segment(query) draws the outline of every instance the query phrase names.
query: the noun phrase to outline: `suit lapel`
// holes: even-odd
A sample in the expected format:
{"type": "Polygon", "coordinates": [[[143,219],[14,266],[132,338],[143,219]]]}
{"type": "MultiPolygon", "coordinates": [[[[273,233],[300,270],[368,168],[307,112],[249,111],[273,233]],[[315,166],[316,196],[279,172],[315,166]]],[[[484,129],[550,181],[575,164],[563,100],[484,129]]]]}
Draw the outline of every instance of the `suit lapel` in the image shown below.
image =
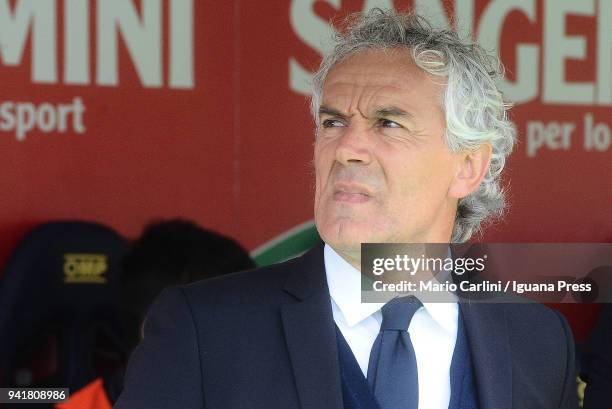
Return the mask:
{"type": "Polygon", "coordinates": [[[297,260],[285,286],[285,290],[297,299],[295,303],[287,304],[281,308],[281,316],[301,406],[303,409],[342,408],[342,396],[336,339],[329,292],[327,286],[323,257],[323,245],[319,245],[297,260]]]}
{"type": "Polygon", "coordinates": [[[469,343],[473,364],[480,409],[510,409],[512,405],[512,387],[511,354],[507,330],[504,305],[500,304],[470,303],[459,303],[464,320],[466,333],[469,343]]]}

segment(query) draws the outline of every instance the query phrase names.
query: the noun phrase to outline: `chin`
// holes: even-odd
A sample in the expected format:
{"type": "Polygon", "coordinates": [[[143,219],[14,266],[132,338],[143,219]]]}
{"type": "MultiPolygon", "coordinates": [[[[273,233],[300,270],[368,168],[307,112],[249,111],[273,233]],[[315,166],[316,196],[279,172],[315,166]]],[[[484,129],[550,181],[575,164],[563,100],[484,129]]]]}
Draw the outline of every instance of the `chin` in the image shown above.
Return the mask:
{"type": "Polygon", "coordinates": [[[369,243],[384,242],[384,239],[373,231],[371,223],[361,222],[357,222],[346,219],[341,219],[333,222],[323,223],[317,223],[317,228],[323,240],[334,248],[341,249],[345,251],[360,251],[361,247],[361,243],[369,243]]]}

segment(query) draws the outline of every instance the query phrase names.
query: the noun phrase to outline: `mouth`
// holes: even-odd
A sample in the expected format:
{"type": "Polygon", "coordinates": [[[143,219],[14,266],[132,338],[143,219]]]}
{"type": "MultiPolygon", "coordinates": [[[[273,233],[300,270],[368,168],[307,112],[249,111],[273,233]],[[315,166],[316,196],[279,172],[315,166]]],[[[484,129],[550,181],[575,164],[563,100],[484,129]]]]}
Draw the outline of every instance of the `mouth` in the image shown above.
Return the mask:
{"type": "Polygon", "coordinates": [[[339,182],[334,184],[333,197],[334,201],[349,203],[364,203],[370,201],[373,197],[371,191],[365,186],[353,183],[339,182]]]}

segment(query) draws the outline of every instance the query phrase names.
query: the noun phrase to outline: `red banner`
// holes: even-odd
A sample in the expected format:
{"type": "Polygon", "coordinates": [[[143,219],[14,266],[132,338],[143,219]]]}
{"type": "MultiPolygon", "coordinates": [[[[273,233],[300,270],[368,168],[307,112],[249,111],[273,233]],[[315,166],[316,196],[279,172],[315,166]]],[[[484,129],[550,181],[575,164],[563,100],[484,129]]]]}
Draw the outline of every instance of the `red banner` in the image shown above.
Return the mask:
{"type": "Polygon", "coordinates": [[[0,133],[1,187],[0,233],[3,239],[0,259],[4,259],[26,229],[39,222],[55,219],[84,219],[105,223],[132,237],[152,218],[181,216],[230,235],[252,250],[295,226],[312,219],[313,176],[312,165],[313,124],[307,108],[308,81],[329,41],[329,20],[376,6],[414,9],[430,17],[439,26],[454,26],[463,36],[471,36],[488,49],[499,52],[508,70],[501,87],[516,104],[512,115],[521,139],[508,164],[506,181],[510,182],[510,209],[505,221],[488,230],[483,240],[496,241],[592,242],[612,240],[612,157],[611,153],[612,59],[612,2],[606,0],[548,1],[423,0],[389,1],[294,0],[290,1],[133,0],[0,0],[0,133]]]}

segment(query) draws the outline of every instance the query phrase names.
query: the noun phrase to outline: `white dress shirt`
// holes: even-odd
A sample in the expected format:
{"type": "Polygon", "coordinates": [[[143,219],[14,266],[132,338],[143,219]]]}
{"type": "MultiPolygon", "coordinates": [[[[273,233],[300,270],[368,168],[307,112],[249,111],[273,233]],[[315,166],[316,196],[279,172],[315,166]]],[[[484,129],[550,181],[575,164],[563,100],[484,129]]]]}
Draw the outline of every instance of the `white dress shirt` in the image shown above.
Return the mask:
{"type": "MultiPolygon", "coordinates": [[[[425,303],[414,315],[408,329],[417,359],[419,398],[419,409],[447,409],[450,401],[450,366],[457,336],[458,318],[458,304],[454,303],[425,303]]],[[[369,358],[371,349],[380,329],[382,318],[381,307],[385,304],[377,303],[361,303],[361,273],[335,252],[327,243],[324,249],[324,259],[328,285],[332,301],[333,318],[349,345],[363,373],[367,377],[369,358]]]]}

